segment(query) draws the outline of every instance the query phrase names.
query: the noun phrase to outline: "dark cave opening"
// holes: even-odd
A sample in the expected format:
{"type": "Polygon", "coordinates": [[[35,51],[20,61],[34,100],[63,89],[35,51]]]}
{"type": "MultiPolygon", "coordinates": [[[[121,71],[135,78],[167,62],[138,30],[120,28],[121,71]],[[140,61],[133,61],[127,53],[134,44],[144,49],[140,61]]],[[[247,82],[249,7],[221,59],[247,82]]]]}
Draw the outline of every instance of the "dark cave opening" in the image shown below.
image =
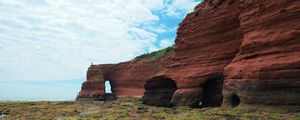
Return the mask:
{"type": "Polygon", "coordinates": [[[171,100],[175,91],[176,91],[177,87],[175,81],[170,78],[166,77],[153,77],[152,79],[148,80],[144,86],[145,90],[143,98],[143,103],[148,105],[163,106],[171,106],[171,100]]]}
{"type": "Polygon", "coordinates": [[[240,99],[237,94],[232,94],[231,96],[230,94],[229,101],[229,102],[232,107],[236,107],[239,106],[240,102],[240,99]]]}
{"type": "Polygon", "coordinates": [[[217,107],[221,106],[223,99],[222,91],[223,87],[223,82],[224,78],[222,74],[221,76],[213,77],[208,79],[207,81],[203,86],[203,93],[202,100],[199,104],[200,107],[217,107]]]}

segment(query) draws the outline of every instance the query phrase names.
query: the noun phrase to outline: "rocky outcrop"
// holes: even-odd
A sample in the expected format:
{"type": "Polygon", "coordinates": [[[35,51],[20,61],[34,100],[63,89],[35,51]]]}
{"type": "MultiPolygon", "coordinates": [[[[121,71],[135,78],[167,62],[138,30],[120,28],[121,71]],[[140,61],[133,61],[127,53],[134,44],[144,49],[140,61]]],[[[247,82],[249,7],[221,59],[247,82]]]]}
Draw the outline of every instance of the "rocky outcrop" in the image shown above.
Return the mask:
{"type": "MultiPolygon", "coordinates": [[[[157,76],[163,76],[174,81],[177,85],[177,89],[174,93],[170,103],[174,105],[198,107],[215,106],[220,106],[224,94],[224,104],[228,104],[235,107],[241,103],[250,104],[272,104],[295,105],[300,105],[300,63],[300,41],[299,39],[300,1],[296,1],[278,0],[274,1],[250,0],[207,0],[196,6],[194,12],[188,14],[178,28],[176,43],[174,47],[174,54],[172,58],[172,64],[162,71],[154,75],[153,80],[157,76]]],[[[153,97],[161,96],[162,94],[159,93],[150,95],[153,97]]],[[[150,96],[146,93],[145,96],[150,96]]]]}
{"type": "Polygon", "coordinates": [[[236,103],[233,97],[235,96],[239,98],[241,103],[250,104],[260,104],[293,105],[300,105],[300,1],[294,0],[278,0],[274,1],[260,0],[246,0],[240,4],[241,13],[240,14],[241,28],[244,34],[243,40],[238,53],[232,62],[226,67],[224,72],[225,76],[225,80],[224,91],[225,99],[224,103],[229,103],[231,104],[236,103]]]}
{"type": "MultiPolygon", "coordinates": [[[[87,81],[84,82],[78,96],[77,95],[77,100],[106,100],[105,85],[106,80],[110,81],[112,93],[117,96],[143,96],[144,92],[144,85],[147,80],[156,73],[167,65],[168,61],[164,56],[157,56],[160,58],[153,58],[153,57],[149,58],[146,56],[142,56],[131,61],[119,63],[120,64],[111,64],[91,65],[88,70],[87,75],[87,81]]],[[[160,54],[164,55],[170,53],[163,53],[165,52],[163,49],[160,54]]],[[[173,51],[167,51],[171,53],[173,51]]],[[[154,56],[156,52],[154,52],[153,55],[154,56]]]]}
{"type": "Polygon", "coordinates": [[[118,96],[126,95],[133,96],[143,96],[143,103],[148,105],[169,106],[214,107],[224,105],[237,106],[241,103],[246,104],[300,105],[300,23],[300,1],[292,0],[276,0],[272,1],[264,0],[205,0],[201,4],[197,5],[192,13],[188,14],[179,26],[172,54],[169,56],[150,61],[144,57],[127,62],[113,65],[101,65],[91,66],[88,71],[87,81],[83,83],[82,90],[77,98],[84,98],[89,95],[99,97],[104,95],[103,88],[104,80],[110,80],[112,85],[113,92],[118,96]]]}
{"type": "Polygon", "coordinates": [[[86,75],[87,81],[86,81],[82,84],[81,91],[80,90],[78,97],[77,95],[77,100],[81,101],[92,100],[104,100],[105,92],[105,86],[104,84],[105,80],[104,75],[104,71],[112,66],[113,65],[106,64],[104,65],[91,65],[88,70],[86,75]]]}
{"type": "MultiPolygon", "coordinates": [[[[172,104],[175,105],[185,105],[194,107],[211,106],[220,106],[222,102],[223,68],[230,63],[239,49],[243,38],[243,34],[240,28],[239,15],[240,14],[239,7],[239,1],[231,1],[227,0],[222,3],[217,3],[205,2],[197,6],[194,12],[188,14],[179,27],[177,31],[176,43],[174,47],[174,54],[171,59],[172,63],[165,70],[161,71],[154,76],[166,76],[174,81],[177,85],[177,89],[173,95],[172,104]]],[[[155,94],[159,96],[161,94],[155,94]]]]}

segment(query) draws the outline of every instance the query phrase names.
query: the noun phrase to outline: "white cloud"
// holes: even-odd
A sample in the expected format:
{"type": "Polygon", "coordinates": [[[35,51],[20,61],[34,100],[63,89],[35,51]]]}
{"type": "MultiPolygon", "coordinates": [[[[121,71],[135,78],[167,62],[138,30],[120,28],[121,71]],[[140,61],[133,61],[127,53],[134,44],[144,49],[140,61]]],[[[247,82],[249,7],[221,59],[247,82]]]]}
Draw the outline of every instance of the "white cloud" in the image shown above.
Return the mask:
{"type": "Polygon", "coordinates": [[[140,0],[142,1],[142,5],[143,4],[147,7],[153,10],[160,10],[164,8],[164,1],[160,0],[140,0]]]}
{"type": "Polygon", "coordinates": [[[188,12],[191,12],[195,6],[199,3],[199,1],[197,2],[194,0],[167,0],[164,2],[169,3],[169,4],[164,11],[165,13],[166,11],[166,15],[171,16],[179,17],[179,16],[188,12]]]}
{"type": "Polygon", "coordinates": [[[154,11],[161,10],[163,14],[181,16],[185,15],[187,11],[192,10],[195,2],[188,0],[177,0],[173,1],[167,0],[166,1],[158,0],[151,1],[147,0],[103,0],[99,1],[91,0],[82,1],[68,0],[48,0],[44,1],[40,0],[2,0],[0,4],[0,81],[7,80],[31,80],[35,81],[62,80],[81,78],[85,77],[87,67],[89,66],[90,62],[99,63],[114,63],[129,60],[138,55],[150,51],[156,50],[171,44],[170,40],[164,40],[158,41],[158,33],[163,33],[168,32],[170,28],[168,28],[160,23],[160,16],[152,12],[154,11]],[[159,46],[155,44],[160,42],[159,46]]]}
{"type": "Polygon", "coordinates": [[[160,41],[160,48],[165,48],[170,46],[174,43],[172,41],[167,39],[164,39],[160,41]]]}
{"type": "Polygon", "coordinates": [[[171,32],[173,30],[168,28],[164,25],[161,24],[156,26],[151,25],[143,27],[146,29],[146,30],[160,34],[161,33],[171,32]]]}

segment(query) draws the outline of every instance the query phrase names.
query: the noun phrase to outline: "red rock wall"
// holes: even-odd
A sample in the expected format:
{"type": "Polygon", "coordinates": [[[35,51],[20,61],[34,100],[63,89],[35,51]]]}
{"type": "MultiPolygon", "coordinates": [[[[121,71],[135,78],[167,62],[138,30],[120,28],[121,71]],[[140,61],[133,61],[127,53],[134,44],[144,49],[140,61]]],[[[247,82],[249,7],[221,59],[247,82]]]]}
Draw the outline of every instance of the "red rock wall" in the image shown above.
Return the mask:
{"type": "Polygon", "coordinates": [[[82,85],[81,90],[79,93],[78,97],[77,95],[77,100],[104,100],[103,94],[104,96],[105,92],[105,88],[104,81],[105,83],[104,75],[104,71],[108,68],[112,66],[113,65],[106,64],[108,65],[91,65],[88,70],[86,75],[87,79],[82,85]]]}
{"type": "MultiPolygon", "coordinates": [[[[172,58],[172,64],[165,69],[154,76],[153,79],[160,76],[166,78],[170,78],[176,82],[177,88],[171,100],[172,105],[185,105],[198,107],[215,106],[221,106],[223,94],[225,98],[224,104],[239,105],[240,103],[251,104],[271,104],[300,105],[300,41],[299,37],[300,5],[300,1],[294,0],[276,0],[272,1],[268,0],[208,0],[198,5],[192,13],[188,14],[181,24],[178,29],[175,47],[175,53],[172,58]]],[[[145,94],[145,96],[151,96],[156,97],[161,94],[145,94]]],[[[149,103],[146,98],[145,103],[149,103]]]]}
{"type": "Polygon", "coordinates": [[[230,97],[233,93],[239,96],[242,103],[279,104],[295,104],[300,105],[300,0],[276,0],[272,1],[266,0],[247,0],[241,3],[240,7],[241,11],[240,17],[241,25],[241,29],[243,30],[244,36],[239,52],[231,63],[226,67],[224,72],[225,76],[225,84],[223,92],[227,101],[230,103],[230,97]]]}
{"type": "Polygon", "coordinates": [[[155,61],[133,60],[133,61],[122,63],[115,65],[111,68],[108,71],[105,75],[105,79],[110,80],[112,88],[112,92],[119,96],[143,96],[144,92],[144,83],[152,76],[157,72],[164,67],[161,63],[165,60],[155,61]]]}
{"type": "Polygon", "coordinates": [[[130,61],[117,64],[112,64],[92,65],[90,66],[87,73],[87,81],[84,82],[78,96],[77,95],[77,100],[104,100],[105,90],[105,80],[109,80],[111,85],[112,93],[118,96],[143,96],[144,92],[144,83],[152,76],[161,69],[164,69],[165,65],[167,65],[167,59],[161,59],[156,61],[152,61],[141,58],[143,59],[138,59],[130,61]]]}
{"type": "Polygon", "coordinates": [[[220,106],[222,102],[222,93],[223,71],[224,67],[230,63],[239,49],[243,38],[243,34],[240,28],[239,15],[240,14],[239,7],[239,1],[234,1],[226,0],[221,3],[217,1],[211,2],[206,2],[197,6],[194,12],[188,14],[179,27],[177,31],[176,43],[174,47],[175,54],[173,55],[171,65],[166,70],[154,75],[157,76],[164,76],[172,79],[176,82],[178,89],[175,93],[171,102],[175,105],[179,105],[198,106],[200,101],[204,100],[204,95],[206,99],[203,105],[208,106],[220,106]],[[210,82],[214,82],[214,84],[206,89],[205,86],[210,84],[210,82]]]}

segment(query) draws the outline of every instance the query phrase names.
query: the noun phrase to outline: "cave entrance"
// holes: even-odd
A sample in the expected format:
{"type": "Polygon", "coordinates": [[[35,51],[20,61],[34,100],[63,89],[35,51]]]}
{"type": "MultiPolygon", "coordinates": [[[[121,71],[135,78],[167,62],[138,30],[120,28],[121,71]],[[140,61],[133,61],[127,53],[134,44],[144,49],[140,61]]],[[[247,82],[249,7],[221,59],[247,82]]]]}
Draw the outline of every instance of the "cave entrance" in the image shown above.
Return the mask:
{"type": "Polygon", "coordinates": [[[176,91],[177,87],[175,81],[170,78],[166,77],[154,77],[149,80],[148,80],[144,86],[145,90],[143,98],[143,103],[148,105],[163,106],[171,106],[171,100],[175,91],[176,91]]]}
{"type": "Polygon", "coordinates": [[[200,106],[201,107],[217,107],[221,106],[223,98],[222,92],[223,86],[223,81],[224,79],[223,74],[222,76],[212,77],[214,78],[209,78],[205,84],[203,86],[203,93],[202,100],[200,106]]]}
{"type": "Polygon", "coordinates": [[[239,95],[233,94],[231,96],[230,94],[229,101],[230,105],[233,107],[237,107],[240,103],[240,98],[237,96],[239,95]]]}

